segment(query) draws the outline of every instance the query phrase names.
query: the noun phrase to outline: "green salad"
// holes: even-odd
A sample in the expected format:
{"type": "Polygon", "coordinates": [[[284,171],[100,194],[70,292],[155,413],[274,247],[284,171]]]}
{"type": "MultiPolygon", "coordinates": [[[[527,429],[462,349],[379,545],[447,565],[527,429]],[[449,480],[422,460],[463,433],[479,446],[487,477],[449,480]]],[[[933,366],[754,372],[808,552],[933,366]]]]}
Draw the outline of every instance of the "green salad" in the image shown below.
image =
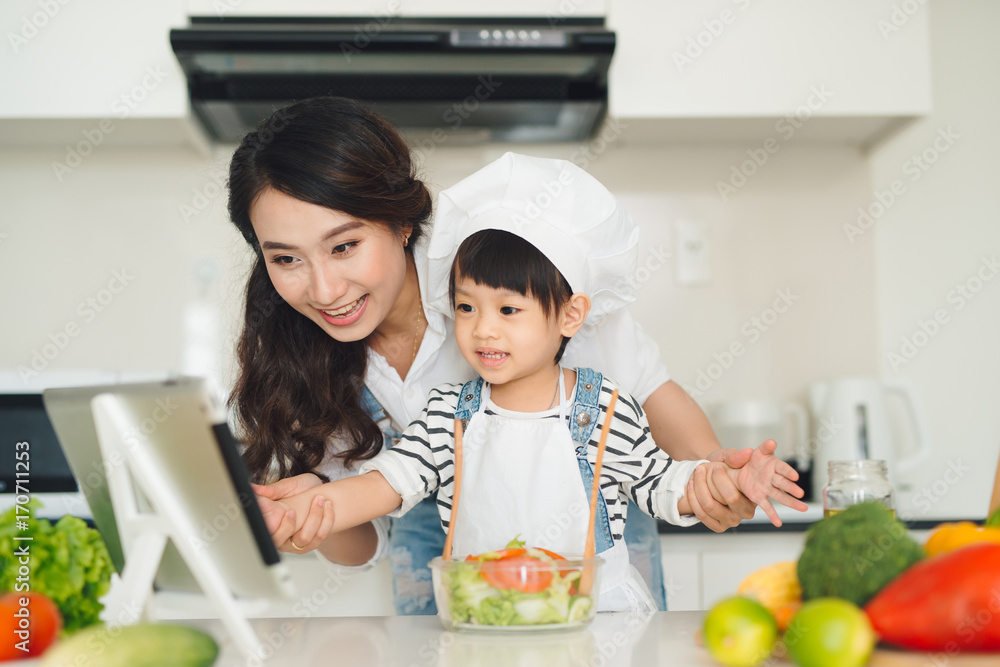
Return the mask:
{"type": "Polygon", "coordinates": [[[591,596],[578,593],[583,570],[568,565],[563,557],[547,550],[523,547],[523,542],[514,539],[504,550],[470,556],[466,561],[450,562],[442,575],[449,594],[448,603],[453,623],[504,626],[566,624],[584,621],[590,616],[594,602],[591,596]]]}

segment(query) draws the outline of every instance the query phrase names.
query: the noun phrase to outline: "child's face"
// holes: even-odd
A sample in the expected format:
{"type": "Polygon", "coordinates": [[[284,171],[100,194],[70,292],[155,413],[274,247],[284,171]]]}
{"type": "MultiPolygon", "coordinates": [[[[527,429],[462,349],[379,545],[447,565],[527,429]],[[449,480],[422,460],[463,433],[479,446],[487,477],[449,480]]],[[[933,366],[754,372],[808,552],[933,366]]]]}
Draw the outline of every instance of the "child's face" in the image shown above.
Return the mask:
{"type": "Polygon", "coordinates": [[[510,291],[480,285],[459,275],[455,282],[455,338],[463,356],[476,372],[492,384],[503,384],[546,372],[551,374],[563,336],[559,311],[546,315],[536,298],[510,291]]]}

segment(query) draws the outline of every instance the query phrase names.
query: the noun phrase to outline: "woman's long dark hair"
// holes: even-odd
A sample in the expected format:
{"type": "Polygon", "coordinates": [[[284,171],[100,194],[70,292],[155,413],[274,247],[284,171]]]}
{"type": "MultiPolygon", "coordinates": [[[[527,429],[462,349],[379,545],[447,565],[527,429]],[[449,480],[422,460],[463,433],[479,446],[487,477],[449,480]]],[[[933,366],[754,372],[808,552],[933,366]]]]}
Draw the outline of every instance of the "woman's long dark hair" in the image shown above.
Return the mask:
{"type": "Polygon", "coordinates": [[[382,447],[383,435],[360,404],[367,354],[364,341],[339,342],[286,303],[273,288],[250,218],[251,206],[269,188],[303,201],[382,224],[400,234],[411,225],[409,252],[431,214],[432,201],[426,186],[416,178],[408,146],[385,119],[358,102],[344,98],[326,97],[305,100],[275,112],[247,134],[233,155],[229,169],[229,216],[257,255],[248,280],[243,328],[237,347],[239,374],[230,400],[246,447],[244,457],[253,480],[261,482],[306,472],[314,472],[326,458],[329,439],[335,433],[352,443],[338,454],[346,465],[374,456],[382,447]]]}

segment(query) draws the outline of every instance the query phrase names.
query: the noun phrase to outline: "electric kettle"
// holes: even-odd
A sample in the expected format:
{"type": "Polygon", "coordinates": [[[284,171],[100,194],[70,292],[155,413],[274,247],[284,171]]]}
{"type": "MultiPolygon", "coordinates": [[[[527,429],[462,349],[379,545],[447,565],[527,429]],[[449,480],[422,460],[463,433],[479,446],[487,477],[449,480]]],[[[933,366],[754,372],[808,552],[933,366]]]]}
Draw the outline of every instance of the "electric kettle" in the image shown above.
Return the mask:
{"type": "Polygon", "coordinates": [[[859,460],[866,459],[885,460],[890,481],[896,489],[906,490],[916,466],[928,458],[930,451],[925,430],[912,393],[906,385],[882,381],[872,378],[843,378],[810,385],[808,389],[809,402],[813,417],[813,429],[809,444],[813,459],[813,482],[814,496],[821,497],[822,490],[828,481],[828,462],[838,460],[859,460]],[[904,452],[901,443],[902,429],[894,428],[888,398],[890,394],[899,398],[905,407],[915,442],[904,452]]]}

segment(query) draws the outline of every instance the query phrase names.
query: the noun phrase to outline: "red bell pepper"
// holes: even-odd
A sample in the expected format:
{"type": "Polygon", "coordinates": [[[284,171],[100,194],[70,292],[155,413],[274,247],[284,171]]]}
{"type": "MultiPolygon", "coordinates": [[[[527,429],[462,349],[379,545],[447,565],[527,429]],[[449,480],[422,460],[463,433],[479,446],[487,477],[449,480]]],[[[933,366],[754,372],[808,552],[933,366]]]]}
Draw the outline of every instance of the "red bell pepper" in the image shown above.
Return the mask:
{"type": "Polygon", "coordinates": [[[874,597],[864,609],[882,641],[905,648],[926,651],[944,651],[950,654],[969,651],[1000,651],[1000,544],[976,543],[917,563],[893,580],[874,597]]]}

